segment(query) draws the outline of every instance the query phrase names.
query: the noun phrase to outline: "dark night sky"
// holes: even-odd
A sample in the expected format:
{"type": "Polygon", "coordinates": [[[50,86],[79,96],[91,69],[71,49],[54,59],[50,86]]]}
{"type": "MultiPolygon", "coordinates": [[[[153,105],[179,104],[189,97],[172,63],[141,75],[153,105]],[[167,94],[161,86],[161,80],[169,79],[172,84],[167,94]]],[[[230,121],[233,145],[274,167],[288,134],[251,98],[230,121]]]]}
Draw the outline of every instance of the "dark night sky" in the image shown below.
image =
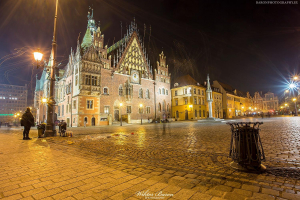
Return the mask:
{"type": "MultiPolygon", "coordinates": [[[[300,36],[300,4],[288,5],[257,5],[255,0],[247,1],[223,0],[219,1],[181,0],[101,0],[59,0],[58,27],[58,61],[66,63],[71,47],[75,49],[77,39],[80,31],[82,39],[86,29],[88,7],[93,5],[95,21],[101,21],[101,30],[105,37],[105,44],[111,45],[115,37],[115,42],[119,40],[121,36],[120,20],[122,22],[124,35],[126,26],[135,16],[140,32],[143,36],[143,24],[146,24],[146,38],[149,38],[149,28],[151,24],[151,47],[153,52],[159,52],[163,49],[167,58],[173,77],[186,74],[190,74],[201,83],[209,72],[211,79],[221,81],[243,91],[248,91],[252,94],[256,91],[272,91],[280,95],[285,87],[285,81],[291,74],[299,72],[300,36]]],[[[0,0],[0,83],[15,84],[21,85],[28,84],[30,88],[35,88],[35,73],[41,74],[41,69],[34,68],[32,52],[37,48],[41,48],[47,60],[50,52],[53,27],[55,0],[0,0]]]]}

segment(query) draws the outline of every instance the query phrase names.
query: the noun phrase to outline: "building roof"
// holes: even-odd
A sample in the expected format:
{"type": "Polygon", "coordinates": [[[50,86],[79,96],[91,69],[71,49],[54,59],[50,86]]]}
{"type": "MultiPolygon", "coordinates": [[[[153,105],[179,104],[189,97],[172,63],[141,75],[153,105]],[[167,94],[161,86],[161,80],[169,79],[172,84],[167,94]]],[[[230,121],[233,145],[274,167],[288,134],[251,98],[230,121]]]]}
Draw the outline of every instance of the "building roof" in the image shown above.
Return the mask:
{"type": "Polygon", "coordinates": [[[93,39],[89,28],[87,28],[87,30],[84,36],[81,46],[81,48],[86,48],[91,46],[92,45],[93,39]]]}
{"type": "Polygon", "coordinates": [[[223,88],[227,93],[238,96],[243,97],[247,97],[247,93],[241,91],[236,89],[229,85],[224,83],[218,82],[223,88]]]}
{"type": "Polygon", "coordinates": [[[180,87],[190,85],[196,85],[204,87],[204,86],[200,84],[194,79],[189,75],[185,75],[180,77],[179,77],[174,80],[175,85],[177,82],[178,84],[178,86],[173,86],[176,87],[180,87]]]}

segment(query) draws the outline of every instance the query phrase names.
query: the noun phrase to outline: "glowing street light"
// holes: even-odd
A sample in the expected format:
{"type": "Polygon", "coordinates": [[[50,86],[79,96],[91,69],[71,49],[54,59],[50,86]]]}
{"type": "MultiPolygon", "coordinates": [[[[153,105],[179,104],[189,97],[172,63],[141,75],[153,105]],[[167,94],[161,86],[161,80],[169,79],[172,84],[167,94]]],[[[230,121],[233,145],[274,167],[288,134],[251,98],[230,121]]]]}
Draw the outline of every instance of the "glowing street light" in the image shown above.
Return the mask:
{"type": "Polygon", "coordinates": [[[294,89],[296,87],[295,83],[291,83],[290,86],[291,89],[294,89]]]}
{"type": "Polygon", "coordinates": [[[32,53],[34,54],[34,59],[38,62],[42,60],[43,54],[41,53],[39,47],[36,52],[32,53]]]}
{"type": "MultiPolygon", "coordinates": [[[[56,136],[56,132],[55,128],[54,119],[55,112],[54,108],[55,102],[54,97],[55,77],[55,72],[59,69],[55,69],[57,68],[56,60],[57,48],[57,36],[56,38],[57,33],[56,28],[57,30],[57,18],[58,4],[58,0],[56,0],[55,12],[54,19],[54,28],[52,42],[51,58],[50,62],[51,64],[49,74],[50,72],[49,89],[49,99],[48,101],[44,100],[41,101],[45,103],[47,102],[47,123],[45,132],[45,136],[56,136]]],[[[34,57],[37,62],[42,60],[42,53],[38,51],[34,53],[34,57]]]]}
{"type": "Polygon", "coordinates": [[[294,76],[293,79],[294,80],[298,80],[298,76],[294,76]]]}
{"type": "Polygon", "coordinates": [[[42,98],[42,102],[45,103],[47,103],[47,98],[42,98]]]}
{"type": "Polygon", "coordinates": [[[285,104],[286,108],[288,104],[286,102],[285,104]]]}

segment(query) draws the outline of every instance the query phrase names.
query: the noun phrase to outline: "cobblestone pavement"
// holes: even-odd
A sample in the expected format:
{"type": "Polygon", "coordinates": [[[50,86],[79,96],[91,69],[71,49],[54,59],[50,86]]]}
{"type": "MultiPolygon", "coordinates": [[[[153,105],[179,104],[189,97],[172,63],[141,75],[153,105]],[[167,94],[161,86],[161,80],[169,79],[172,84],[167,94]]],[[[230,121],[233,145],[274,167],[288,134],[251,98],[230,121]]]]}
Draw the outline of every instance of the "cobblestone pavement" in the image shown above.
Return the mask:
{"type": "Polygon", "coordinates": [[[223,122],[212,123],[204,122],[178,122],[163,124],[125,125],[121,127],[117,124],[109,127],[69,128],[74,133],[73,137],[36,138],[37,130],[31,130],[32,141],[23,141],[20,128],[0,129],[0,199],[143,199],[169,199],[190,199],[194,200],[203,199],[300,199],[300,158],[299,154],[300,146],[300,117],[277,117],[279,118],[251,119],[242,119],[237,121],[263,121],[260,134],[267,161],[262,163],[268,168],[266,172],[262,174],[239,172],[229,167],[231,160],[228,156],[231,136],[230,127],[223,122]]]}

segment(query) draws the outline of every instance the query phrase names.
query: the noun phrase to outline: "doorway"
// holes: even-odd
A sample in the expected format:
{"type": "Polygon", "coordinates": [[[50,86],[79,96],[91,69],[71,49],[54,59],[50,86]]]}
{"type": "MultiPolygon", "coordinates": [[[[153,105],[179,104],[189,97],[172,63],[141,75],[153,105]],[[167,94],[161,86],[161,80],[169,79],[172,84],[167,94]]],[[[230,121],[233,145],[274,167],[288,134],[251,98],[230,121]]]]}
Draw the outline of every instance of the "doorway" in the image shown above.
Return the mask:
{"type": "Polygon", "coordinates": [[[188,120],[188,110],[185,110],[185,120],[188,120]]]}
{"type": "Polygon", "coordinates": [[[114,117],[115,121],[119,121],[119,110],[114,110],[114,117]]]}
{"type": "Polygon", "coordinates": [[[95,117],[92,117],[92,123],[91,121],[92,126],[95,126],[95,117]]]}

